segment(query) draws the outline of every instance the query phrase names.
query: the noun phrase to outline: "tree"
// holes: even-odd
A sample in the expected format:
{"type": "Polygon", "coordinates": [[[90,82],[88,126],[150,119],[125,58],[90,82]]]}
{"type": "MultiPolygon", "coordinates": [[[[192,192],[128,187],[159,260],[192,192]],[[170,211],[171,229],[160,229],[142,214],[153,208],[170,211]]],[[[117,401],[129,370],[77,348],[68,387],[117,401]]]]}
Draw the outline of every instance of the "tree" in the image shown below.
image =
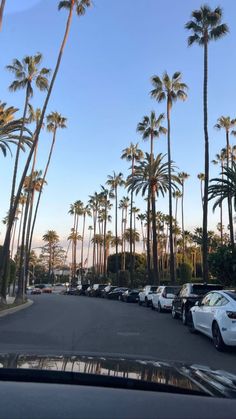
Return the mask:
{"type": "Polygon", "coordinates": [[[228,28],[226,24],[222,24],[222,9],[219,7],[212,9],[207,5],[202,5],[199,10],[194,10],[191,15],[192,19],[186,23],[185,28],[191,32],[191,34],[188,38],[188,45],[190,46],[195,43],[203,47],[204,51],[204,71],[203,94],[204,131],[205,143],[205,169],[204,173],[205,177],[204,186],[203,215],[203,277],[204,282],[208,282],[208,235],[208,197],[209,175],[209,147],[208,124],[208,46],[209,42],[218,40],[228,32],[228,28]]]}
{"type": "Polygon", "coordinates": [[[83,257],[84,251],[84,242],[85,230],[85,226],[86,216],[91,217],[91,210],[89,205],[85,205],[87,206],[83,206],[81,211],[83,219],[82,235],[81,252],[81,272],[83,272],[84,261],[83,257]]]}
{"type": "MultiPolygon", "coordinates": [[[[236,125],[236,119],[232,119],[228,116],[222,116],[218,118],[217,123],[214,127],[219,130],[223,129],[225,131],[226,141],[226,167],[229,168],[230,154],[230,149],[229,136],[231,131],[231,134],[236,135],[236,131],[231,129],[236,125]]],[[[234,240],[234,236],[233,219],[232,202],[229,195],[228,198],[228,210],[229,224],[231,241],[233,244],[234,240]]]]}
{"type": "Polygon", "coordinates": [[[5,6],[6,0],[1,0],[0,9],[0,29],[1,31],[2,27],[3,14],[5,6]]]}
{"type": "Polygon", "coordinates": [[[118,236],[118,187],[124,186],[125,182],[123,179],[123,175],[121,172],[117,175],[113,170],[113,175],[108,175],[108,179],[106,183],[108,185],[111,187],[111,192],[115,193],[114,194],[115,200],[115,227],[116,247],[116,268],[117,266],[116,274],[117,282],[118,280],[118,276],[119,272],[118,265],[118,244],[117,240],[118,236]]]}
{"type": "Polygon", "coordinates": [[[55,230],[48,230],[43,236],[42,238],[44,242],[45,242],[49,249],[49,256],[48,275],[49,279],[51,280],[53,272],[53,264],[54,250],[56,245],[58,245],[59,241],[59,237],[55,230]]]}
{"type": "MultiPolygon", "coordinates": [[[[137,131],[141,133],[143,140],[150,139],[150,169],[154,161],[153,144],[154,138],[158,138],[162,134],[166,134],[167,130],[161,125],[164,119],[164,114],[160,114],[157,118],[154,111],[152,111],[150,117],[144,115],[143,121],[137,125],[137,131]]],[[[158,264],[157,257],[157,244],[156,225],[156,221],[155,198],[155,189],[150,187],[148,197],[151,201],[152,225],[152,241],[153,247],[152,251],[153,255],[154,278],[154,282],[159,283],[158,264]]],[[[151,178],[151,171],[150,176],[151,178]]]]}
{"type": "MultiPolygon", "coordinates": [[[[44,184],[46,183],[46,178],[49,167],[51,160],[52,155],[56,140],[56,136],[58,128],[59,129],[65,129],[66,125],[67,119],[57,112],[51,112],[47,117],[47,130],[53,134],[52,137],[52,141],[49,153],[48,158],[44,172],[42,181],[41,186],[38,197],[34,214],[34,216],[30,233],[28,253],[30,254],[30,252],[32,244],[33,235],[39,207],[40,202],[44,184]]],[[[40,112],[41,114],[40,110],[36,110],[35,118],[38,125],[38,119],[40,112]]]]}
{"type": "Polygon", "coordinates": [[[145,252],[145,242],[144,227],[144,223],[146,220],[146,214],[141,213],[139,214],[138,214],[137,218],[140,222],[141,226],[142,239],[143,245],[143,252],[145,252]]]}
{"type": "MultiPolygon", "coordinates": [[[[142,160],[144,155],[141,149],[138,148],[138,143],[134,144],[131,142],[129,147],[123,149],[122,153],[121,158],[131,162],[131,175],[133,179],[134,173],[134,167],[135,163],[142,160]]],[[[131,259],[130,267],[130,271],[131,287],[133,284],[133,268],[134,263],[132,255],[132,240],[130,240],[130,261],[131,259]]],[[[133,198],[133,190],[131,187],[130,208],[130,229],[132,230],[133,226],[132,225],[132,218],[133,198]]],[[[149,257],[148,265],[150,271],[150,259],[149,257]]],[[[149,251],[149,255],[150,257],[150,253],[149,251]]],[[[149,244],[150,246],[150,241],[149,244]]]]}
{"type": "Polygon", "coordinates": [[[203,183],[205,179],[205,177],[204,172],[203,174],[202,172],[197,175],[197,176],[200,181],[200,188],[201,194],[201,198],[202,208],[203,206],[203,201],[204,203],[203,198],[203,183]]]}
{"type": "Polygon", "coordinates": [[[120,201],[119,205],[119,209],[123,210],[122,211],[121,222],[121,227],[122,245],[122,251],[123,255],[122,266],[122,270],[125,270],[125,258],[126,246],[126,242],[123,237],[124,232],[127,228],[127,221],[128,211],[130,200],[128,196],[126,197],[124,196],[120,201]]]}
{"type": "Polygon", "coordinates": [[[168,147],[168,163],[169,193],[169,207],[170,227],[169,232],[170,254],[170,274],[171,280],[174,284],[176,282],[175,261],[174,253],[173,236],[173,225],[172,202],[171,179],[171,130],[171,124],[170,120],[173,103],[179,100],[183,101],[187,99],[187,93],[186,95],[187,85],[182,82],[182,74],[179,72],[175,72],[171,78],[166,71],[161,78],[155,74],[151,79],[152,84],[153,88],[150,93],[152,98],[156,99],[158,103],[166,100],[167,112],[167,125],[168,147]]]}
{"type": "Polygon", "coordinates": [[[13,225],[15,214],[17,208],[25,177],[29,168],[30,163],[34,152],[34,150],[38,143],[41,130],[43,123],[44,118],[48,104],[53,88],[60,66],[63,54],[70,30],[74,9],[79,17],[85,14],[87,8],[91,6],[91,0],[69,0],[67,1],[60,1],[58,6],[59,10],[64,9],[70,10],[69,11],[65,31],[63,39],[60,47],[58,56],[56,64],[44,103],[40,120],[34,134],[34,141],[25,164],[19,184],[17,192],[15,198],[14,205],[11,209],[11,211],[4,241],[2,254],[0,258],[0,271],[1,293],[1,303],[6,304],[6,283],[7,267],[9,256],[9,246],[10,242],[11,230],[13,225]]]}
{"type": "Polygon", "coordinates": [[[79,216],[81,216],[82,215],[83,203],[81,200],[76,200],[73,205],[72,203],[70,206],[69,214],[74,215],[73,229],[71,231],[73,230],[74,235],[74,239],[72,241],[72,276],[74,279],[76,275],[77,257],[77,238],[76,238],[78,234],[79,216]]]}
{"type": "MultiPolygon", "coordinates": [[[[222,173],[225,178],[214,178],[209,181],[213,184],[209,186],[208,194],[209,192],[208,198],[209,200],[216,199],[216,200],[213,206],[213,212],[217,206],[220,206],[225,199],[233,201],[234,212],[236,209],[236,162],[232,161],[232,167],[225,167],[222,173]]],[[[232,250],[234,250],[234,236],[232,237],[230,233],[230,237],[232,250]]]]}
{"type": "MultiPolygon", "coordinates": [[[[156,228],[156,197],[159,197],[160,195],[164,196],[167,191],[169,187],[168,168],[168,162],[163,162],[165,156],[159,153],[152,163],[150,154],[146,153],[146,158],[137,165],[135,167],[135,174],[132,180],[130,176],[127,180],[128,190],[129,190],[131,186],[137,195],[140,191],[142,194],[142,196],[149,195],[149,191],[152,191],[152,197],[154,194],[154,202],[151,209],[155,211],[155,227],[156,228]]],[[[159,276],[158,265],[158,256],[157,241],[155,246],[157,247],[153,246],[153,258],[156,258],[156,262],[155,281],[158,284],[160,280],[159,276]]],[[[176,186],[176,182],[178,182],[178,178],[172,172],[171,179],[171,187],[172,193],[176,186]]],[[[153,230],[153,234],[156,234],[156,229],[155,232],[153,230]]]]}
{"type": "Polygon", "coordinates": [[[182,263],[186,262],[185,261],[185,237],[184,220],[184,183],[185,181],[189,176],[190,175],[185,172],[181,172],[178,174],[179,180],[180,178],[180,183],[182,187],[182,191],[181,195],[182,199],[182,206],[181,204],[182,210],[182,232],[183,246],[182,263]]]}
{"type": "MultiPolygon", "coordinates": [[[[223,181],[223,171],[226,158],[226,149],[222,149],[221,152],[216,154],[215,159],[212,160],[212,162],[215,166],[216,165],[220,164],[221,168],[221,176],[223,181]]],[[[223,205],[221,202],[220,207],[220,223],[221,227],[220,231],[221,237],[221,242],[223,245],[223,205]]]]}

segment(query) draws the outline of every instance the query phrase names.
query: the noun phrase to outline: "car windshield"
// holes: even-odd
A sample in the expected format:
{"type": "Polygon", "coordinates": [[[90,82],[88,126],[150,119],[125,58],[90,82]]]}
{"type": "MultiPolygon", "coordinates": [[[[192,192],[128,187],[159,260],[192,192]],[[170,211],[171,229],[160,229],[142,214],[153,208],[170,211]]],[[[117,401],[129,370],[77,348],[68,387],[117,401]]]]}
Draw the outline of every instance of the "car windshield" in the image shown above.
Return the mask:
{"type": "MultiPolygon", "coordinates": [[[[63,355],[105,358],[107,354],[118,358],[169,363],[185,372],[192,365],[202,365],[236,374],[236,318],[234,306],[236,299],[236,213],[235,202],[236,180],[236,86],[235,78],[236,58],[236,0],[203,1],[171,0],[0,0],[0,43],[1,47],[0,92],[0,354],[52,354],[61,357],[61,368],[69,371],[70,365],[62,362],[63,355]],[[205,294],[221,290],[224,297],[213,305],[214,298],[201,306],[205,294]]],[[[79,366],[87,374],[103,374],[103,360],[95,368],[93,362],[79,366]]],[[[129,372],[117,369],[117,378],[125,380],[129,372]]],[[[149,371],[143,367],[143,378],[150,377],[149,371]]],[[[151,378],[160,382],[163,378],[159,373],[151,378]]],[[[174,376],[168,373],[168,383],[175,382],[174,376]]]]}

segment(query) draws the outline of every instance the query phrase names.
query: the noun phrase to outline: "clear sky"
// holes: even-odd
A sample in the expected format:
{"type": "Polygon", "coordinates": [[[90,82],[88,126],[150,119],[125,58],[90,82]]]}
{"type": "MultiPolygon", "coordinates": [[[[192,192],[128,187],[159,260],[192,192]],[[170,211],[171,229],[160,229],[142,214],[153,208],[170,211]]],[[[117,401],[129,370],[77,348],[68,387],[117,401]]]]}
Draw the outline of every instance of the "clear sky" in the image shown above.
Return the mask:
{"type": "MultiPolygon", "coordinates": [[[[57,143],[48,176],[48,185],[45,189],[36,229],[35,245],[47,229],[55,229],[63,240],[67,237],[73,220],[67,214],[70,204],[79,199],[86,202],[90,194],[99,190],[113,170],[128,173],[128,164],[120,159],[121,151],[132,142],[140,141],[140,146],[145,150],[149,151],[149,143],[143,143],[136,132],[137,123],[153,109],[158,113],[165,111],[164,105],[158,104],[149,98],[150,78],[153,74],[161,75],[165,69],[171,74],[178,69],[182,72],[184,81],[189,85],[188,100],[184,103],[180,102],[174,106],[172,116],[172,156],[181,171],[185,171],[191,175],[186,182],[186,197],[185,202],[186,230],[201,224],[200,185],[196,175],[204,168],[204,147],[202,101],[203,63],[203,50],[197,46],[187,47],[187,34],[184,25],[189,19],[191,11],[200,6],[201,2],[194,0],[94,0],[92,8],[80,20],[75,16],[58,78],[47,111],[56,110],[68,118],[68,129],[58,133],[57,143]]],[[[26,55],[32,55],[39,51],[44,55],[43,65],[53,69],[64,30],[67,16],[67,11],[57,12],[57,0],[8,0],[0,40],[0,70],[1,74],[0,99],[23,110],[24,92],[10,93],[7,88],[13,79],[4,67],[15,58],[21,59],[26,55]]],[[[224,134],[212,128],[220,114],[236,117],[235,99],[236,95],[235,73],[236,61],[236,2],[231,0],[207,1],[213,8],[220,3],[224,10],[224,21],[230,26],[230,34],[216,43],[211,43],[209,50],[209,127],[211,160],[225,144],[224,134]]],[[[13,158],[0,156],[1,199],[0,220],[6,215],[13,165],[13,158]]],[[[44,169],[51,138],[49,133],[43,132],[40,141],[38,169],[44,169]]],[[[166,152],[166,138],[162,137],[155,142],[155,152],[166,152]]],[[[36,92],[31,103],[35,106],[42,106],[44,94],[36,92]]],[[[215,228],[219,218],[218,211],[214,216],[210,210],[210,228],[215,228]]],[[[158,201],[157,210],[167,211],[167,199],[158,201]]],[[[0,224],[0,240],[4,235],[4,225],[0,224]]],[[[211,167],[211,176],[217,175],[217,167],[211,167]]],[[[144,209],[142,201],[138,198],[135,205],[144,209]]],[[[126,193],[121,190],[120,197],[126,193]]]]}

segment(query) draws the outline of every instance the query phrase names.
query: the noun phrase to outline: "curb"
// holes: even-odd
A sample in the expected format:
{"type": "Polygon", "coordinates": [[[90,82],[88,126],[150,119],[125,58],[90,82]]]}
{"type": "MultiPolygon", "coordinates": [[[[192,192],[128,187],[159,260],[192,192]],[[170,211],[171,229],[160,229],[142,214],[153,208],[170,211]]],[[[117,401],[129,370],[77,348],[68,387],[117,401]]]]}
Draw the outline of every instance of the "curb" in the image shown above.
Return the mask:
{"type": "Polygon", "coordinates": [[[4,317],[10,314],[14,314],[14,313],[27,308],[31,306],[33,303],[33,301],[32,300],[28,300],[27,302],[18,306],[7,309],[0,312],[0,318],[3,317],[4,317]]]}

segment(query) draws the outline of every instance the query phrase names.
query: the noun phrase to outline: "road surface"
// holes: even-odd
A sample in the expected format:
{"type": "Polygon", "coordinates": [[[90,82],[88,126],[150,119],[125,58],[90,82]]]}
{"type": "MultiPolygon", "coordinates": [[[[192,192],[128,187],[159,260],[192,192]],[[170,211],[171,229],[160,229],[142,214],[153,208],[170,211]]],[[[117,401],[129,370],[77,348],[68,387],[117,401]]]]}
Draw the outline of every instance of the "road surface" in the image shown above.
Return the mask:
{"type": "Polygon", "coordinates": [[[76,353],[94,354],[95,353],[129,355],[140,357],[154,357],[158,360],[181,361],[211,366],[216,369],[223,369],[236,373],[236,350],[231,350],[226,353],[218,353],[208,338],[202,335],[191,335],[186,327],[178,320],[173,320],[169,313],[157,313],[148,308],[138,306],[138,305],[94,298],[60,295],[43,295],[31,296],[35,303],[31,307],[11,315],[0,318],[0,352],[16,352],[49,354],[76,353]]]}

